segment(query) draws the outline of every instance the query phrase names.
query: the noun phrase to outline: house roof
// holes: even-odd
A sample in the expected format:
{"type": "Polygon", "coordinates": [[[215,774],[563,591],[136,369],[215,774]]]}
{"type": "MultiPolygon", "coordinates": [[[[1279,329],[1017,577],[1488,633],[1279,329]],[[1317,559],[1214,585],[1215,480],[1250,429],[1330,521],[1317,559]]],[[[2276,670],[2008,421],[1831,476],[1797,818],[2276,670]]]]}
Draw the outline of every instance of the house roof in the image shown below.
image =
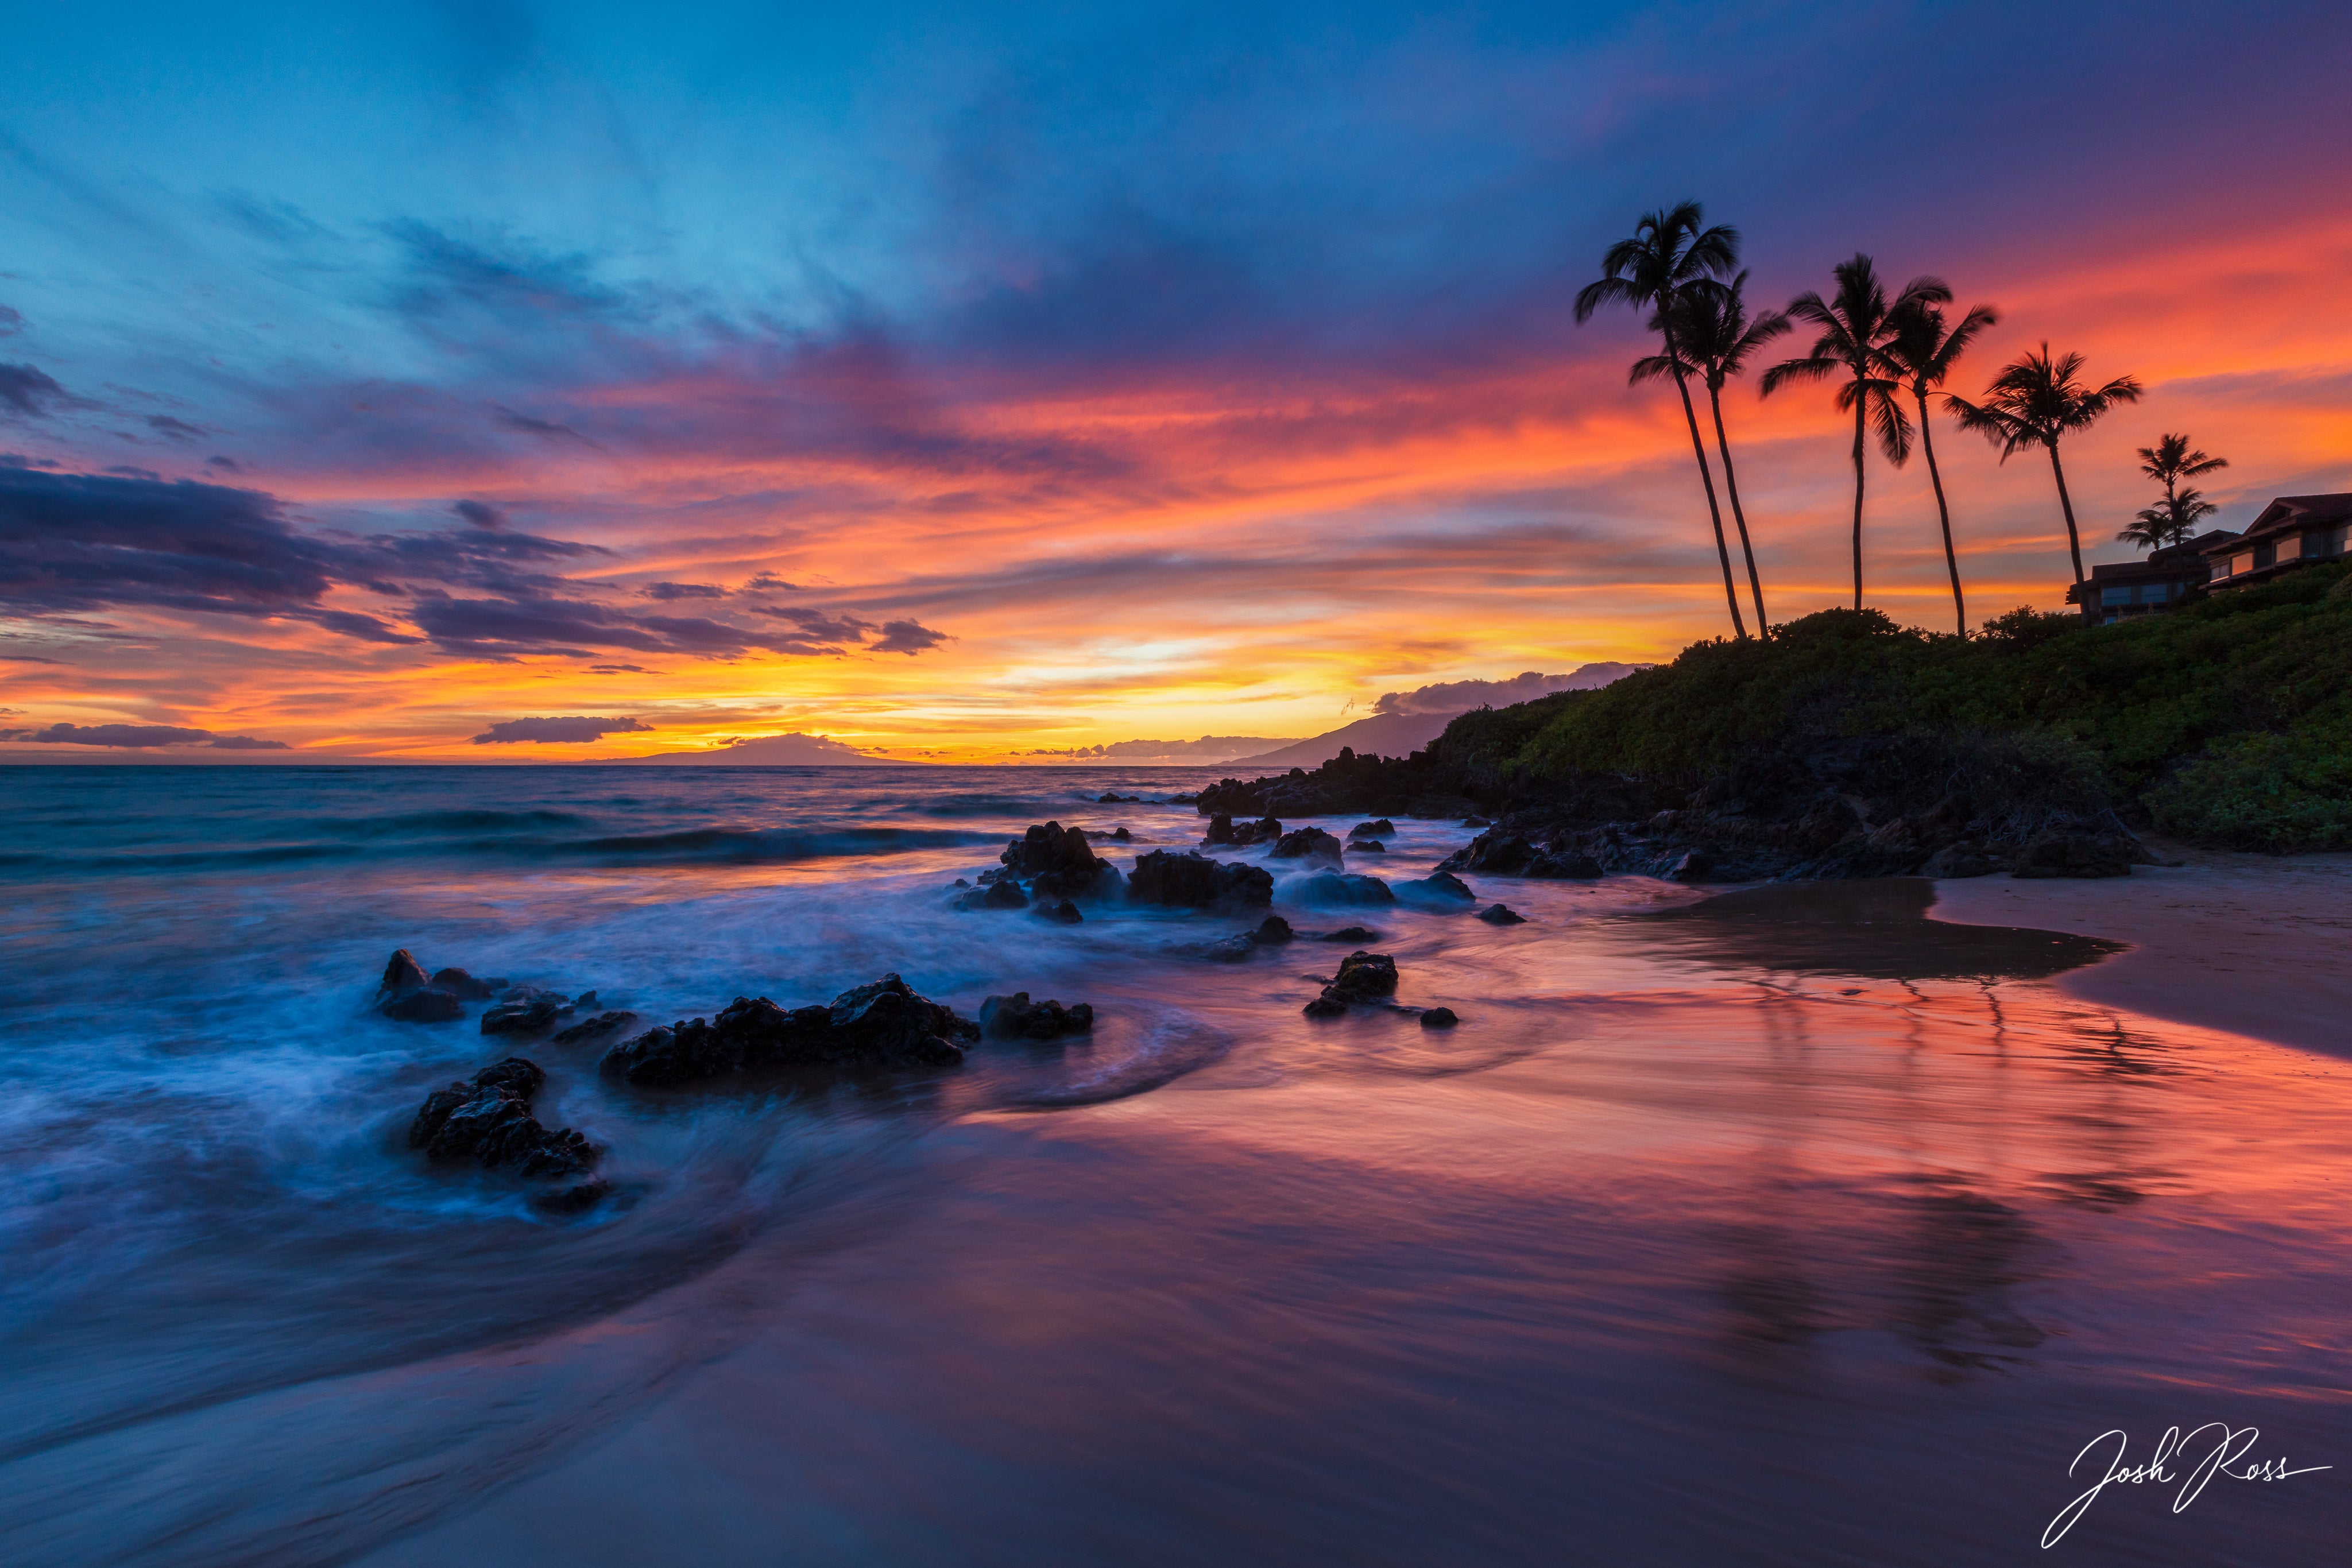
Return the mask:
{"type": "Polygon", "coordinates": [[[2352,492],[2275,497],[2238,538],[2217,541],[2215,545],[2202,547],[2204,554],[2224,553],[2228,547],[2314,526],[2352,522],[2352,492]]]}

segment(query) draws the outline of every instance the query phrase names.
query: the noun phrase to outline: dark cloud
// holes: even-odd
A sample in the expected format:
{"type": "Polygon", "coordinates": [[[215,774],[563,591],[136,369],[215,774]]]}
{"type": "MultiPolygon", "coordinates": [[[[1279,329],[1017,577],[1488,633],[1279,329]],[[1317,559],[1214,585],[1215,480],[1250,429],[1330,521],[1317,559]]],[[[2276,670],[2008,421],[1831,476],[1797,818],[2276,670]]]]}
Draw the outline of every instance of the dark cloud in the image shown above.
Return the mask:
{"type": "Polygon", "coordinates": [[[210,743],[213,748],[236,750],[285,750],[290,748],[286,742],[240,736],[215,737],[210,743]]]}
{"type": "Polygon", "coordinates": [[[724,657],[757,651],[802,655],[837,653],[840,649],[803,636],[772,634],[707,618],[661,616],[617,610],[583,601],[550,596],[492,600],[421,597],[413,607],[412,617],[436,643],[448,652],[499,659],[530,653],[568,653],[584,657],[589,648],[617,648],[646,653],[724,657]]]}
{"type": "Polygon", "coordinates": [[[0,662],[9,662],[63,666],[65,662],[41,656],[0,654],[0,662]]]}
{"type": "Polygon", "coordinates": [[[420,644],[424,638],[402,632],[390,624],[375,617],[360,612],[321,610],[310,612],[306,617],[326,630],[358,639],[389,644],[420,644]]]}
{"type": "Polygon", "coordinates": [[[505,428],[551,441],[574,443],[590,447],[599,447],[596,442],[571,426],[533,417],[507,407],[493,404],[494,422],[505,428]]]}
{"type": "Polygon", "coordinates": [[[624,673],[647,673],[644,668],[631,664],[603,664],[589,666],[590,673],[609,674],[624,673]]]}
{"type": "Polygon", "coordinates": [[[870,645],[871,651],[878,653],[900,653],[911,656],[949,640],[946,635],[923,627],[911,620],[886,622],[881,628],[884,635],[870,645]]]}
{"type": "Polygon", "coordinates": [[[126,748],[144,748],[212,741],[212,733],[199,728],[148,725],[110,724],[85,727],[58,722],[44,729],[0,731],[0,739],[126,748]]]}
{"type": "Polygon", "coordinates": [[[475,527],[489,530],[496,530],[505,528],[508,519],[504,510],[491,505],[470,499],[460,499],[454,503],[452,510],[457,517],[475,527]]]}
{"type": "Polygon", "coordinates": [[[761,572],[744,585],[744,591],[798,591],[797,586],[770,573],[761,572]]]}
{"type": "Polygon", "coordinates": [[[875,629],[874,623],[853,616],[831,614],[813,610],[761,606],[755,608],[755,613],[793,622],[810,635],[825,641],[855,643],[862,642],[865,633],[875,629]]]}
{"type": "Polygon", "coordinates": [[[573,743],[595,741],[607,734],[649,732],[653,727],[628,717],[572,716],[526,717],[493,723],[486,731],[470,737],[475,745],[529,743],[573,743]]]}
{"type": "Polygon", "coordinates": [[[639,591],[644,597],[663,601],[727,598],[728,590],[716,585],[662,581],[646,585],[639,591]]]}
{"type": "Polygon", "coordinates": [[[227,473],[235,474],[243,472],[242,466],[237,461],[225,455],[215,455],[206,458],[205,464],[206,467],[218,469],[227,473]]]}
{"type": "Polygon", "coordinates": [[[198,426],[168,415],[148,415],[145,423],[152,429],[170,439],[177,441],[190,441],[210,433],[198,426]]]}
{"type": "Polygon", "coordinates": [[[25,321],[20,313],[12,308],[0,306],[0,337],[14,335],[22,329],[25,321]]]}
{"type": "Polygon", "coordinates": [[[0,363],[0,404],[24,417],[37,417],[46,413],[49,404],[72,401],[69,396],[54,379],[29,363],[0,363]]]}

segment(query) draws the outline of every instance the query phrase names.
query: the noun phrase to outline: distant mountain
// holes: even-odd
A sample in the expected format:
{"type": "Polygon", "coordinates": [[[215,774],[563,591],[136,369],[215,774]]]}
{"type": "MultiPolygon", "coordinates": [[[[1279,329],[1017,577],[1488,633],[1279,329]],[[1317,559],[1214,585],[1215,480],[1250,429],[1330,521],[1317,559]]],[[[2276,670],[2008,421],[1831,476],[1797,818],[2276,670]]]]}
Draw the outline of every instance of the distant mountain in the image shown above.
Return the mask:
{"type": "Polygon", "coordinates": [[[1435,684],[1410,692],[1385,694],[1376,701],[1374,714],[1321,736],[1261,754],[1234,758],[1234,766],[1262,769],[1316,768],[1348,747],[1360,755],[1402,757],[1429,745],[1454,717],[1480,707],[1507,706],[1559,691],[1597,689],[1648,665],[1596,662],[1563,674],[1544,675],[1531,671],[1506,681],[1468,681],[1435,684]]]}
{"type": "Polygon", "coordinates": [[[741,738],[721,747],[613,759],[630,763],[684,764],[727,766],[906,766],[895,759],[870,756],[845,744],[819,736],[793,733],[741,738]]]}
{"type": "Polygon", "coordinates": [[[1216,765],[1261,750],[1292,745],[1294,737],[1235,737],[1204,736],[1196,740],[1137,739],[1091,747],[1031,754],[1073,762],[1108,761],[1131,765],[1216,765]]]}

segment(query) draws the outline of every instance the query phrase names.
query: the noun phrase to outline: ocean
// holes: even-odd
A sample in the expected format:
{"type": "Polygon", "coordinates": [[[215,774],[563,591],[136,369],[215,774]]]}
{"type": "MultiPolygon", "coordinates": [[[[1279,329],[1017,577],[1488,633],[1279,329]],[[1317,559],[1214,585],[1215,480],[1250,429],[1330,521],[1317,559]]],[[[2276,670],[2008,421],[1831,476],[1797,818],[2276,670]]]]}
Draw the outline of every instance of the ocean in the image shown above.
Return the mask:
{"type": "MultiPolygon", "coordinates": [[[[1265,912],[1190,913],[1094,901],[1079,925],[954,906],[956,893],[1032,822],[1129,831],[1117,857],[1197,844],[1205,821],[1183,802],[1215,769],[28,767],[7,769],[0,947],[0,1560],[11,1564],[581,1563],[2010,1563],[2035,1553],[2084,1444],[2119,1428],[2143,1458],[2168,1426],[2260,1429],[2249,1458],[2352,1466],[2341,1290],[2352,1088],[2332,1061],[2072,1001],[2048,981],[2115,949],[2076,936],[1937,923],[1923,882],[1728,889],[1472,879],[1528,923],[1492,926],[1439,904],[1319,907],[1299,869],[1249,848],[1301,940],[1225,963],[1209,950],[1265,912]],[[757,996],[798,1007],[892,972],[964,1013],[1014,989],[1095,1007],[1091,1036],[980,1044],[961,1068],[834,1082],[751,1079],[650,1092],[599,1076],[600,1043],[513,1042],[370,1011],[388,954],[396,949],[670,1022],[757,996]],[[538,1113],[599,1144],[612,1195],[583,1215],[543,1214],[510,1176],[427,1166],[404,1134],[425,1093],[519,1050],[548,1071],[538,1113]],[[1400,967],[1399,1003],[1455,1010],[1451,1031],[1390,1009],[1303,1017],[1358,924],[1400,967]]],[[[2222,1478],[2179,1513],[2155,1487],[2109,1489],[2059,1548],[2089,1563],[2316,1562],[2341,1544],[2338,1471],[2263,1484],[2222,1478]]],[[[1476,830],[1403,819],[1349,871],[1416,880],[1476,830]]]]}

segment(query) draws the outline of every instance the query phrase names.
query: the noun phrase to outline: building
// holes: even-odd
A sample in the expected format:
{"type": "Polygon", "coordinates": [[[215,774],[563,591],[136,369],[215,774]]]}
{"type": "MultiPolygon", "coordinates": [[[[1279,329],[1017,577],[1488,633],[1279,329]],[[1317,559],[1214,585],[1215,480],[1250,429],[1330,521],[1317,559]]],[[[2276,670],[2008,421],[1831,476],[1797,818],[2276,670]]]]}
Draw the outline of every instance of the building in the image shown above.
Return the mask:
{"type": "Polygon", "coordinates": [[[2090,579],[2069,587],[2066,601],[2081,606],[2085,622],[2095,624],[2110,624],[2168,609],[2193,590],[2205,586],[2215,566],[2210,552],[2242,537],[2228,530],[2213,530],[2192,539],[2154,550],[2144,560],[2095,565],[2090,579]]]}
{"type": "Polygon", "coordinates": [[[2342,559],[2347,551],[2347,528],[2352,526],[2352,493],[2275,497],[2242,535],[2203,548],[2212,566],[2210,583],[2216,590],[2265,580],[2311,561],[2342,559]]]}

